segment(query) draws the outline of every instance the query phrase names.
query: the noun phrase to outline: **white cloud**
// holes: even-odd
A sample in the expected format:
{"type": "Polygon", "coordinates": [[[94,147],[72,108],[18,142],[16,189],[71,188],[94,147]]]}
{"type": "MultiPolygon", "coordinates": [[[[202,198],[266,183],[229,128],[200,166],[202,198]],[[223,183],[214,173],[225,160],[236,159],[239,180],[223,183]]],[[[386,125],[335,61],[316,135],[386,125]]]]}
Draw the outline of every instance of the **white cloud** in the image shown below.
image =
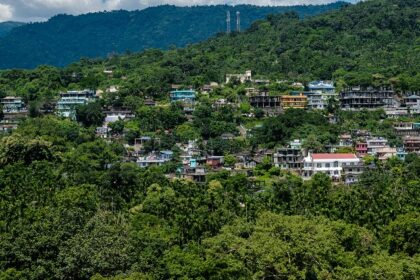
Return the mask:
{"type": "Polygon", "coordinates": [[[334,2],[337,0],[0,0],[0,21],[12,19],[22,21],[31,21],[44,20],[56,14],[62,13],[73,14],[79,14],[97,11],[123,9],[133,10],[136,9],[142,9],[151,6],[155,6],[165,4],[171,4],[179,6],[205,5],[222,4],[228,4],[232,5],[241,4],[268,5],[285,6],[303,4],[322,4],[334,2]]]}
{"type": "Polygon", "coordinates": [[[13,10],[12,6],[0,3],[0,22],[9,20],[13,18],[13,10]]]}

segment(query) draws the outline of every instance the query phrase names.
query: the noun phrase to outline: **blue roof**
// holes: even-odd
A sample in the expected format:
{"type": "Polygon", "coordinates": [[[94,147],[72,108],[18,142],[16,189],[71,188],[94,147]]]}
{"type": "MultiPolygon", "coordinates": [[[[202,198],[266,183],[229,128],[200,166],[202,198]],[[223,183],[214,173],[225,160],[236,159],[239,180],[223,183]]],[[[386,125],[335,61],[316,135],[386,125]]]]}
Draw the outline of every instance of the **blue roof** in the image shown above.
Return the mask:
{"type": "Polygon", "coordinates": [[[314,82],[310,82],[308,86],[310,88],[329,89],[335,89],[334,85],[332,83],[321,81],[312,81],[314,82]]]}
{"type": "Polygon", "coordinates": [[[175,90],[170,92],[173,94],[180,94],[184,93],[189,94],[195,94],[197,93],[193,90],[175,90]]]}

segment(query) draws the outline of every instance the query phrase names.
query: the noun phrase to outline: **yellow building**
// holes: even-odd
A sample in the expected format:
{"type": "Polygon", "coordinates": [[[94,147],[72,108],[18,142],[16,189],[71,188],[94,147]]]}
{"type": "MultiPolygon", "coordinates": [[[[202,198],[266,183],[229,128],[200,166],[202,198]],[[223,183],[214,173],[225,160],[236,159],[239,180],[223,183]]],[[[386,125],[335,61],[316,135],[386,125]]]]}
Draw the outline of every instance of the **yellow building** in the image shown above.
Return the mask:
{"type": "Polygon", "coordinates": [[[283,109],[293,108],[298,109],[305,109],[308,102],[308,97],[302,94],[301,94],[299,95],[287,95],[281,96],[281,105],[283,109]]]}

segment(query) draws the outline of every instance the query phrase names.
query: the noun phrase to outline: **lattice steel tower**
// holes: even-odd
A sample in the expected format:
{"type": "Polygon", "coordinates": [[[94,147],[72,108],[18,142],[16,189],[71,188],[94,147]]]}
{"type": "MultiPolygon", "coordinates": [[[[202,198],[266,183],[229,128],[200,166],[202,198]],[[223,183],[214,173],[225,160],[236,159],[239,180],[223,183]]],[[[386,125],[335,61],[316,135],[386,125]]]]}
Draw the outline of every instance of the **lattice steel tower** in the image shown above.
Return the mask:
{"type": "Polygon", "coordinates": [[[226,30],[227,34],[231,33],[231,18],[230,11],[228,11],[227,14],[226,25],[227,23],[227,28],[226,30]]]}
{"type": "Polygon", "coordinates": [[[241,32],[241,27],[240,12],[238,11],[236,12],[237,20],[237,32],[241,32]]]}

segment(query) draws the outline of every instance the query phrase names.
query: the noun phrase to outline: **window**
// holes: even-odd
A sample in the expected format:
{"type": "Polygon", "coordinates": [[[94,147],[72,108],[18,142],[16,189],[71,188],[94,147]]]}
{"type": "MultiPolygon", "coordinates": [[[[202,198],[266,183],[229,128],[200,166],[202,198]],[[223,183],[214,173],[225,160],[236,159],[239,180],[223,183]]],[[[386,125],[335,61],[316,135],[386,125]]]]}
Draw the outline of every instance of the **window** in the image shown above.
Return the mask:
{"type": "Polygon", "coordinates": [[[320,164],[319,162],[317,165],[318,168],[321,168],[322,166],[321,162],[320,164]]]}
{"type": "Polygon", "coordinates": [[[335,161],[334,163],[334,167],[339,167],[339,165],[338,161],[335,161]]]}
{"type": "Polygon", "coordinates": [[[330,168],[330,163],[326,163],[326,168],[330,168]]]}

